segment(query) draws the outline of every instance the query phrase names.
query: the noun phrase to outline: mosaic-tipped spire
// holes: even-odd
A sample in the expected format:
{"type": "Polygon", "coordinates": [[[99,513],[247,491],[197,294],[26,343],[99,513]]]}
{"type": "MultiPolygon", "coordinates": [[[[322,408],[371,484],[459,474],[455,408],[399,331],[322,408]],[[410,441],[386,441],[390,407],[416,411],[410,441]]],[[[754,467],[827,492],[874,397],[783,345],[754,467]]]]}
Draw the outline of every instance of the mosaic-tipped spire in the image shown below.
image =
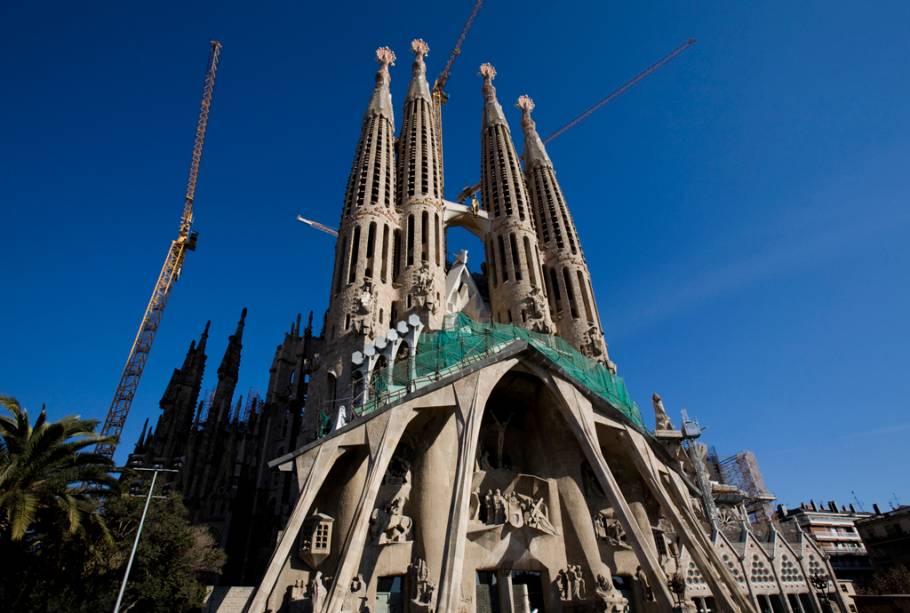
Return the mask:
{"type": "Polygon", "coordinates": [[[502,107],[497,98],[496,91],[493,81],[496,75],[496,70],[490,63],[485,63],[480,66],[480,74],[483,78],[483,84],[482,89],[484,97],[484,107],[483,126],[485,127],[496,124],[501,124],[508,127],[508,124],[505,118],[502,107]]]}
{"type": "Polygon", "coordinates": [[[547,164],[553,166],[546,151],[544,144],[537,131],[536,124],[531,116],[531,112],[536,107],[533,101],[528,95],[523,95],[518,98],[517,105],[522,112],[522,126],[525,139],[524,156],[526,169],[530,168],[538,164],[547,164]]]}
{"type": "Polygon", "coordinates": [[[367,112],[367,116],[376,115],[385,117],[391,121],[394,121],[394,116],[390,88],[390,79],[389,66],[393,66],[396,58],[394,51],[387,47],[381,47],[376,50],[375,54],[380,67],[376,74],[376,82],[370,103],[367,112]]]}
{"type": "Polygon", "coordinates": [[[418,38],[411,41],[411,48],[415,55],[412,65],[412,77],[408,88],[407,99],[412,99],[420,97],[430,101],[430,92],[428,82],[426,78],[426,67],[424,59],[429,52],[429,47],[426,42],[418,38]]]}

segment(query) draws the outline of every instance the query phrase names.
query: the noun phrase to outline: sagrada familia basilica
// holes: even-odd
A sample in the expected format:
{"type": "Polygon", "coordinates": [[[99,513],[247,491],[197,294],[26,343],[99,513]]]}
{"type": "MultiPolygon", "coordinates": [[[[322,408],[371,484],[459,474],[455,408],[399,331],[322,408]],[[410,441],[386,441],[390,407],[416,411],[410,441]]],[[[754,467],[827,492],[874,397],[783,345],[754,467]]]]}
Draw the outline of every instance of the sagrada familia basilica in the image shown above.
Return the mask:
{"type": "Polygon", "coordinates": [[[444,199],[440,136],[425,68],[426,43],[415,39],[410,80],[397,137],[390,86],[393,51],[383,47],[344,196],[327,311],[320,335],[298,317],[275,352],[266,397],[234,402],[246,313],[245,309],[219,366],[216,391],[200,402],[209,326],[176,371],[161,401],[162,414],[154,430],[144,431],[130,460],[134,464],[159,464],[182,469],[170,486],[181,492],[194,520],[212,526],[229,555],[222,582],[209,601],[209,610],[262,612],[461,612],[655,611],[807,613],[846,609],[825,554],[796,527],[748,517],[745,493],[710,471],[697,424],[685,419],[676,427],[655,394],[655,428],[647,427],[609,355],[583,249],[552,162],[535,127],[530,97],[518,99],[525,147],[520,157],[494,85],[495,68],[482,64],[481,203],[462,205],[444,199]],[[464,227],[482,239],[485,263],[480,273],[468,272],[466,252],[447,262],[446,228],[464,227]]]}

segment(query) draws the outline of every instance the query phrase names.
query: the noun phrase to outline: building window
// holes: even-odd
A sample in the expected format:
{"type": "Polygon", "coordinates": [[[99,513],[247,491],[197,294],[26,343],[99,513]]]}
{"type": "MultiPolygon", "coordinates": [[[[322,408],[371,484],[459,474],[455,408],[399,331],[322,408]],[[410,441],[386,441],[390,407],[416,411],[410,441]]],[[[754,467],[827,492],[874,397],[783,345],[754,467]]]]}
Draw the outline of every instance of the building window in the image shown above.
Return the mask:
{"type": "Polygon", "coordinates": [[[407,235],[406,239],[407,243],[406,252],[406,265],[409,266],[414,263],[414,216],[409,214],[407,222],[407,235]]]}
{"type": "Polygon", "coordinates": [[[360,235],[360,226],[355,226],[354,231],[353,243],[351,249],[350,266],[348,279],[348,283],[354,282],[356,278],[357,266],[357,262],[359,257],[360,235]]]}

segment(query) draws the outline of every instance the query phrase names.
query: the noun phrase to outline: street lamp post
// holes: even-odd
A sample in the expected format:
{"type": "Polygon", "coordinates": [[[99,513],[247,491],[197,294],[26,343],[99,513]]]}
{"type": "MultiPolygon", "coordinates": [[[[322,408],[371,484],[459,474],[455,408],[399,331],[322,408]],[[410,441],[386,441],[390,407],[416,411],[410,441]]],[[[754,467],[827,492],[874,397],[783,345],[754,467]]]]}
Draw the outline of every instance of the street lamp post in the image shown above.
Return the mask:
{"type": "Polygon", "coordinates": [[[158,472],[174,473],[178,470],[156,467],[154,468],[136,468],[133,470],[148,472],[152,472],[153,476],[151,482],[145,502],[143,511],[127,564],[124,575],[113,611],[113,613],[119,613],[120,608],[127,584],[131,569],[135,556],[146,517],[153,494],[158,472]]]}
{"type": "Polygon", "coordinates": [[[829,582],[828,576],[820,572],[810,576],[810,579],[813,586],[821,595],[821,599],[824,604],[824,608],[830,610],[831,608],[827,589],[829,582]]]}

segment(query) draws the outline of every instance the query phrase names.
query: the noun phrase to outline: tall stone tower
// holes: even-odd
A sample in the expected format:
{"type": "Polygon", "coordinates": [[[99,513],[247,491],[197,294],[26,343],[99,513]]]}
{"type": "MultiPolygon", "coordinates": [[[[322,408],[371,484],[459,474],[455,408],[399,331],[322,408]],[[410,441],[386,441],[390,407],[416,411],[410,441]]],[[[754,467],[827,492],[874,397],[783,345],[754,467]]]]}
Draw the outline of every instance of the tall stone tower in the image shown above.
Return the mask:
{"type": "Polygon", "coordinates": [[[375,51],[380,67],[377,71],[374,90],[363,119],[361,132],[345,194],[336,247],[330,298],[323,333],[322,369],[310,387],[311,402],[304,429],[309,437],[315,430],[315,420],[322,409],[332,414],[338,404],[351,404],[338,396],[350,391],[350,355],[357,347],[392,322],[397,296],[395,286],[400,270],[397,264],[397,255],[402,248],[399,215],[395,204],[394,123],[389,68],[395,61],[395,54],[386,46],[375,51]]]}
{"type": "Polygon", "coordinates": [[[525,140],[524,152],[526,181],[543,257],[543,272],[550,309],[557,328],[557,334],[588,356],[599,360],[613,370],[614,366],[609,359],[588,269],[573,221],[555,174],[554,168],[536,128],[531,112],[535,105],[530,97],[523,95],[518,100],[518,106],[522,111],[522,124],[525,140]]]}
{"type": "Polygon", "coordinates": [[[400,305],[395,314],[418,313],[426,324],[433,328],[441,327],[444,311],[442,296],[445,288],[445,236],[442,193],[442,169],[438,154],[438,137],[424,59],[430,48],[422,39],[416,39],[410,44],[415,57],[412,67],[412,75],[405,102],[398,154],[398,172],[399,204],[401,212],[401,229],[404,239],[401,256],[402,274],[400,305]]]}
{"type": "Polygon", "coordinates": [[[160,401],[160,406],[163,412],[158,422],[153,448],[149,450],[154,461],[169,467],[176,458],[185,455],[187,443],[193,426],[194,415],[200,392],[206,363],[206,346],[211,322],[208,321],[197,345],[195,340],[191,342],[182,367],[174,370],[169,383],[160,401]]]}
{"type": "Polygon", "coordinates": [[[491,219],[490,232],[486,239],[486,257],[489,267],[489,288],[491,307],[494,320],[548,333],[554,330],[544,288],[537,236],[533,225],[527,192],[517,154],[493,82],[496,72],[491,64],[483,64],[480,68],[483,81],[484,106],[483,110],[481,164],[481,190],[483,202],[491,219]]]}

